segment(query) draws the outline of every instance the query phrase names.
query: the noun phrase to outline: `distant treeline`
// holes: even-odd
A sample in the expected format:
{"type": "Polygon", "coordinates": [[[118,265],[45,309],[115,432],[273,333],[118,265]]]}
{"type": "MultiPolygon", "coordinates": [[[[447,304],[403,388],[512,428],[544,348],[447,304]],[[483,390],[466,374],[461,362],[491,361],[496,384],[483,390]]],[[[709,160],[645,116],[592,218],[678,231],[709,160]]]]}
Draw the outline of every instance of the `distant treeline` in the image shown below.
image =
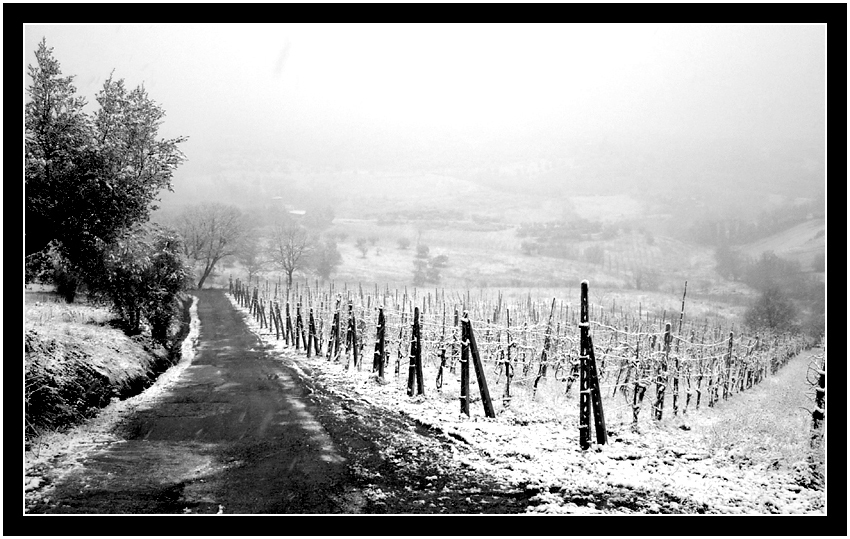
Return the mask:
{"type": "Polygon", "coordinates": [[[810,219],[818,218],[822,219],[825,215],[823,197],[815,201],[804,204],[786,204],[771,210],[761,212],[757,218],[749,219],[745,217],[735,218],[712,218],[700,219],[688,228],[688,239],[701,244],[713,246],[728,245],[740,245],[752,242],[776,234],[810,219]]]}

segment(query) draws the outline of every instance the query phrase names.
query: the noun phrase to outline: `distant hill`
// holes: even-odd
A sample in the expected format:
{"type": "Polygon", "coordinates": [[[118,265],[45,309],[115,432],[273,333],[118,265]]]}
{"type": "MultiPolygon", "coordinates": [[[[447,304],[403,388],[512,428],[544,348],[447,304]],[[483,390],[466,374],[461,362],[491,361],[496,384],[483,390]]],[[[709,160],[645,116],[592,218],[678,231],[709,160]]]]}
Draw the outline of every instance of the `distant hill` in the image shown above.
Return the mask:
{"type": "Polygon", "coordinates": [[[799,261],[804,270],[811,270],[815,256],[823,256],[826,250],[825,233],[825,219],[811,219],[775,234],[741,246],[739,251],[753,257],[757,257],[767,251],[773,251],[776,255],[786,259],[799,261]]]}

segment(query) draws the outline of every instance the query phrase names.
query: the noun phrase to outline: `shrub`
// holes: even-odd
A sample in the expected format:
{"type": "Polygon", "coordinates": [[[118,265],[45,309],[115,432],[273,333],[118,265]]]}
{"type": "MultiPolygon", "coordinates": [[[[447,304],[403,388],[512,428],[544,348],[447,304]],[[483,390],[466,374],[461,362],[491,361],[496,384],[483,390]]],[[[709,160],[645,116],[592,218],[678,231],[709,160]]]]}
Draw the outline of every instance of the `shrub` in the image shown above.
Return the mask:
{"type": "Polygon", "coordinates": [[[768,286],[760,297],[745,311],[745,324],[752,329],[769,329],[777,331],[785,331],[792,327],[796,317],[796,307],[779,286],[768,286]]]}
{"type": "Polygon", "coordinates": [[[448,263],[448,259],[447,255],[438,255],[431,260],[430,263],[433,268],[441,268],[446,267],[448,263]]]}
{"type": "Polygon", "coordinates": [[[540,247],[533,241],[526,240],[521,243],[521,249],[524,254],[528,256],[532,256],[538,253],[540,247]]]}
{"type": "Polygon", "coordinates": [[[364,259],[368,251],[367,239],[363,238],[359,238],[356,242],[355,246],[361,253],[361,257],[364,259]]]}
{"type": "Polygon", "coordinates": [[[180,291],[184,290],[189,283],[190,272],[180,253],[180,239],[176,232],[148,224],[144,227],[138,227],[118,240],[105,253],[103,275],[98,281],[94,292],[110,299],[116,312],[120,316],[126,332],[131,335],[140,333],[143,321],[150,323],[152,338],[164,343],[168,328],[175,313],[175,300],[180,291]]]}
{"type": "Polygon", "coordinates": [[[399,250],[405,250],[409,248],[411,241],[407,238],[399,238],[397,242],[399,250]]]}
{"type": "MultiPolygon", "coordinates": [[[[660,276],[655,272],[647,268],[638,268],[633,273],[633,283],[636,290],[658,290],[661,284],[660,276]]],[[[675,294],[675,288],[671,291],[675,294]]]]}
{"type": "Polygon", "coordinates": [[[416,257],[419,258],[426,259],[428,258],[429,250],[430,250],[428,246],[424,244],[418,244],[416,249],[417,249],[416,257]]]}
{"type": "Polygon", "coordinates": [[[313,265],[315,273],[325,280],[329,279],[331,274],[342,261],[342,257],[338,250],[337,245],[333,239],[328,240],[319,245],[317,249],[313,254],[313,265]]]}

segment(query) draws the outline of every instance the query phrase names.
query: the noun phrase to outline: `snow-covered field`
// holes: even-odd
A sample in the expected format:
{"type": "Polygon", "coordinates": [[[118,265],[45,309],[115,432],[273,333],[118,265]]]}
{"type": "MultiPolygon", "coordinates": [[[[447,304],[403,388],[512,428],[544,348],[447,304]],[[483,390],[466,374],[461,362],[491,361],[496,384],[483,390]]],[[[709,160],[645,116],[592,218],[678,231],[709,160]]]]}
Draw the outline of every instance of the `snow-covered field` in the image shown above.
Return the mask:
{"type": "MultiPolygon", "coordinates": [[[[494,476],[505,489],[526,489],[536,493],[529,501],[529,512],[562,513],[697,513],[720,514],[825,514],[825,493],[812,482],[811,468],[804,459],[787,465],[740,457],[740,449],[728,444],[710,444],[699,426],[712,424],[711,410],[703,410],[691,420],[640,423],[638,430],[618,422],[608,424],[609,443],[580,450],[576,423],[528,403],[502,410],[494,419],[483,417],[480,401],[471,403],[471,417],[460,414],[458,401],[439,394],[426,370],[426,395],[410,398],[399,382],[379,383],[370,370],[371,354],[367,354],[363,371],[319,357],[308,358],[276,339],[273,331],[261,328],[231,297],[232,305],[243,312],[248,325],[279,358],[295,368],[308,367],[314,380],[335,394],[391,411],[401,412],[433,431],[443,433],[465,449],[451,454],[463,466],[494,476]]],[[[363,492],[366,498],[380,496],[381,492],[363,492]]],[[[449,391],[453,376],[444,383],[444,391],[449,391]]],[[[471,387],[473,397],[478,395],[473,376],[471,387]]],[[[788,363],[806,361],[805,353],[788,363]]],[[[405,378],[406,365],[402,365],[400,377],[405,378]]],[[[751,398],[745,406],[755,406],[751,398]]],[[[391,369],[386,377],[394,379],[391,369]]],[[[753,391],[770,391],[762,387],[753,391]]],[[[764,398],[761,405],[770,406],[764,398]]]]}

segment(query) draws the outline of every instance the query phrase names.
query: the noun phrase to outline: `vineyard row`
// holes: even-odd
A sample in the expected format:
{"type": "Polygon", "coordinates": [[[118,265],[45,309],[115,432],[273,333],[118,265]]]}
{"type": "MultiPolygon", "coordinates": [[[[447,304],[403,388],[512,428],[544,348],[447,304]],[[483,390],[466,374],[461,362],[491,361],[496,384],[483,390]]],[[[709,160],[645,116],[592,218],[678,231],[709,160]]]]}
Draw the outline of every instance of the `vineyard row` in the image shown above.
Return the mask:
{"type": "MultiPolygon", "coordinates": [[[[736,334],[717,325],[709,327],[707,322],[691,322],[684,319],[685,299],[678,319],[659,323],[657,319],[585,306],[587,325],[581,323],[582,313],[553,299],[548,309],[532,300],[508,302],[499,295],[497,299],[446,294],[382,290],[364,292],[362,288],[335,290],[332,285],[324,288],[298,285],[292,288],[257,284],[251,287],[238,280],[230,282],[230,293],[241,306],[248,308],[260,325],[297,350],[362,369],[364,354],[373,354],[371,369],[383,378],[385,367],[399,377],[403,365],[411,364],[408,395],[425,393],[425,370],[432,377],[439,398],[454,398],[446,379],[456,374],[469,339],[464,333],[464,320],[474,334],[480,363],[479,388],[499,387],[503,410],[520,400],[528,403],[540,400],[539,390],[545,385],[548,396],[576,397],[575,384],[579,382],[579,401],[589,390],[581,384],[583,360],[591,355],[598,395],[636,424],[648,405],[651,419],[662,420],[666,407],[674,416],[702,405],[711,406],[759,383],[812,343],[802,337],[788,334],[736,334]],[[586,327],[588,342],[583,347],[582,332],[586,327]],[[418,367],[412,359],[415,352],[422,359],[418,367]]],[[[468,415],[468,393],[458,396],[468,415]]],[[[483,399],[487,415],[490,398],[483,399]]],[[[580,428],[589,422],[579,417],[580,428]]]]}

